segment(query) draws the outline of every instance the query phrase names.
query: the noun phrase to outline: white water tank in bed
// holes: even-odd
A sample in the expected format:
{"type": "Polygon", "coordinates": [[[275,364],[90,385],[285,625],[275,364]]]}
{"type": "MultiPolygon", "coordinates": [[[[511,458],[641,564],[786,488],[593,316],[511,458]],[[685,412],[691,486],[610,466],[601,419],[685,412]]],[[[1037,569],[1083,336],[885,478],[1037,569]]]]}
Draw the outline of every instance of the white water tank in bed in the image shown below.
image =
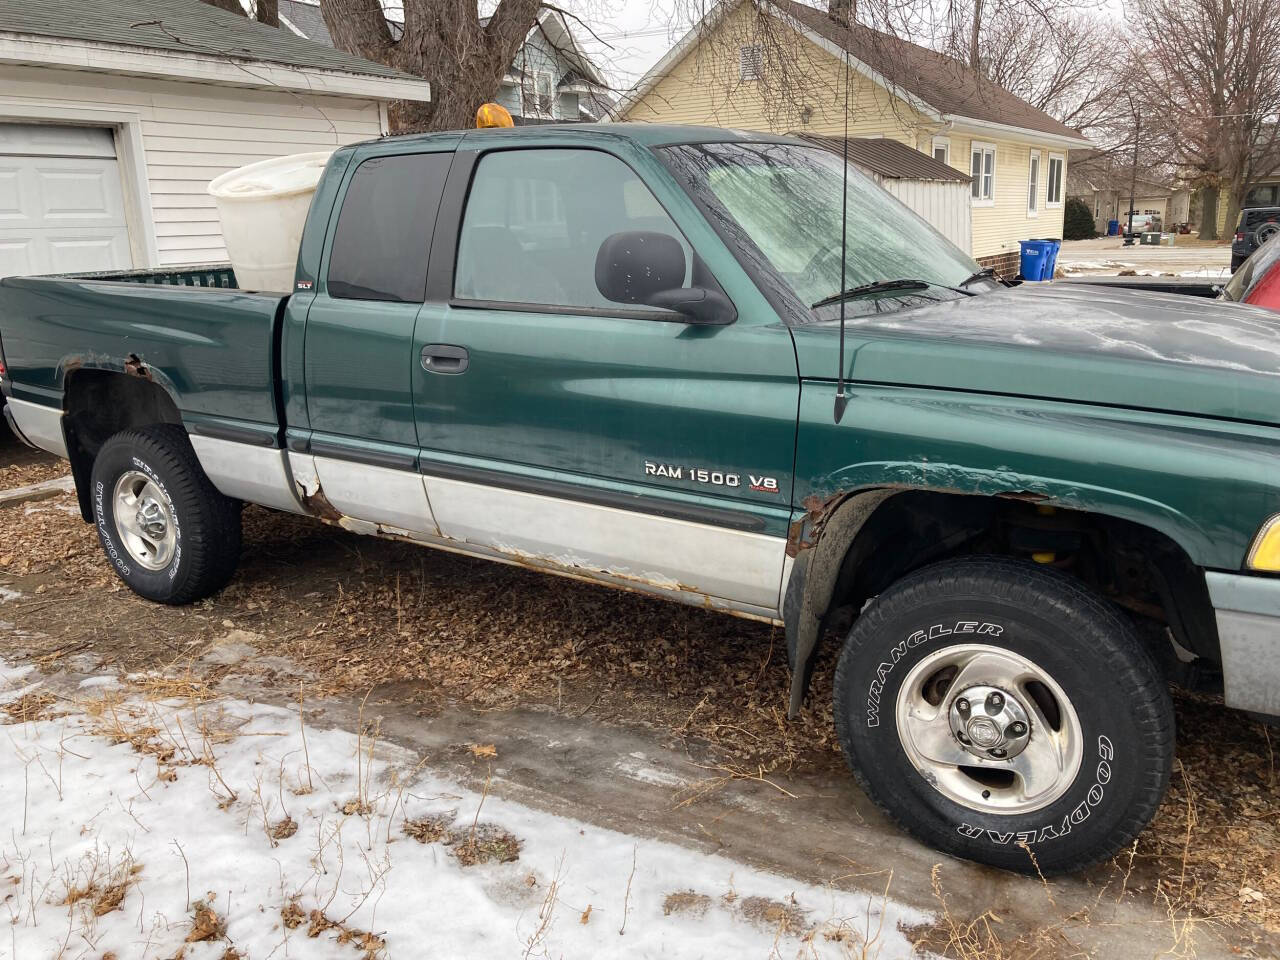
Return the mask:
{"type": "Polygon", "coordinates": [[[209,183],[208,192],[215,199],[225,242],[239,289],[288,292],[292,289],[298,252],[310,202],[332,150],[280,157],[244,166],[221,175],[209,183]]]}

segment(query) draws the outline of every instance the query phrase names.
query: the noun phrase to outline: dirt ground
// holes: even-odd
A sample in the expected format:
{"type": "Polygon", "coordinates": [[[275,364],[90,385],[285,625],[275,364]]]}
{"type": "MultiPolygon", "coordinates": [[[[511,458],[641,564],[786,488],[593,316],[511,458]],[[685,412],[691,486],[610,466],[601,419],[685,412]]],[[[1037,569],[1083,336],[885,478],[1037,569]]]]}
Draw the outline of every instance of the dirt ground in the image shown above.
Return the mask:
{"type": "MultiPolygon", "coordinates": [[[[310,520],[246,508],[243,562],[233,583],[219,595],[190,607],[171,608],[141,601],[116,580],[102,557],[93,528],[81,522],[72,495],[0,508],[0,656],[34,658],[47,671],[75,662],[124,671],[199,669],[210,683],[251,663],[254,683],[283,697],[298,695],[299,679],[286,665],[305,665],[305,698],[360,696],[376,688],[419,719],[466,716],[491,725],[531,711],[568,726],[619,729],[684,757],[709,773],[695,789],[672,794],[672,808],[683,808],[718,790],[744,783],[783,804],[787,783],[819,781],[848,796],[851,810],[867,806],[843,768],[833,733],[829,700],[834,644],[819,664],[810,703],[795,722],[784,719],[788,674],[781,630],[653,599],[401,543],[359,537],[310,520]],[[252,657],[220,658],[209,653],[232,645],[258,652],[252,657]]],[[[1132,850],[1085,876],[1055,885],[1036,926],[1005,921],[997,903],[985,904],[980,892],[997,888],[992,871],[958,863],[932,881],[932,910],[947,906],[938,924],[912,933],[920,946],[957,959],[1139,955],[1080,946],[1088,937],[1063,934],[1090,925],[1088,903],[1106,903],[1148,924],[1142,956],[1280,956],[1280,804],[1275,753],[1280,733],[1204,697],[1178,695],[1179,761],[1167,800],[1132,850]],[[969,892],[956,898],[957,879],[969,892]]],[[[66,466],[5,440],[0,452],[0,490],[64,475],[66,466]]],[[[926,865],[910,881],[927,895],[931,882],[926,865]]],[[[1037,881],[1019,881],[1028,890],[1043,904],[1037,881]]]]}

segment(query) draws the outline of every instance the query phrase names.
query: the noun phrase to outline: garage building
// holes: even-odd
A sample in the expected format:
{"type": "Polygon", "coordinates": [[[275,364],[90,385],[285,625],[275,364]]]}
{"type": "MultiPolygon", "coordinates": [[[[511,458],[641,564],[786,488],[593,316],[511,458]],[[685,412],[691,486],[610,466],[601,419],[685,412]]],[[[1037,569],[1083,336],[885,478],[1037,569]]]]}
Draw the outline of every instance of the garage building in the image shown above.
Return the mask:
{"type": "Polygon", "coordinates": [[[428,82],[193,0],[0,0],[0,276],[185,265],[226,259],[215,206],[204,190],[213,177],[244,164],[286,154],[324,150],[387,133],[387,104],[398,99],[429,100],[428,82]]]}

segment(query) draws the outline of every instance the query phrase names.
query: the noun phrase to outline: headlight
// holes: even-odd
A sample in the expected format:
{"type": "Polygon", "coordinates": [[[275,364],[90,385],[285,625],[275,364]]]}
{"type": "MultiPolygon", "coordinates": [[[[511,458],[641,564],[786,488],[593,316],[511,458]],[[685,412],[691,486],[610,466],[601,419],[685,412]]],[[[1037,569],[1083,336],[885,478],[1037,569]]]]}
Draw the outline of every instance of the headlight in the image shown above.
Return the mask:
{"type": "Polygon", "coordinates": [[[1254,540],[1247,557],[1246,566],[1255,570],[1274,572],[1280,572],[1280,513],[1270,518],[1259,531],[1254,540]]]}

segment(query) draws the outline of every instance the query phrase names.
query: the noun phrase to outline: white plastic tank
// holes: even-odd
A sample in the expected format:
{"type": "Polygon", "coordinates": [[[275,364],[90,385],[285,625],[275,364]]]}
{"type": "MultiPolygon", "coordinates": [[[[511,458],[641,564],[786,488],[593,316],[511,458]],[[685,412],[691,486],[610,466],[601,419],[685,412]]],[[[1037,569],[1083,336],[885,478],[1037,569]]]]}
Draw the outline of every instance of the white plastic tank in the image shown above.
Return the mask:
{"type": "Polygon", "coordinates": [[[224,173],[209,183],[208,192],[215,199],[227,250],[239,289],[288,292],[292,289],[298,252],[310,202],[331,151],[285,156],[255,163],[224,173]]]}

